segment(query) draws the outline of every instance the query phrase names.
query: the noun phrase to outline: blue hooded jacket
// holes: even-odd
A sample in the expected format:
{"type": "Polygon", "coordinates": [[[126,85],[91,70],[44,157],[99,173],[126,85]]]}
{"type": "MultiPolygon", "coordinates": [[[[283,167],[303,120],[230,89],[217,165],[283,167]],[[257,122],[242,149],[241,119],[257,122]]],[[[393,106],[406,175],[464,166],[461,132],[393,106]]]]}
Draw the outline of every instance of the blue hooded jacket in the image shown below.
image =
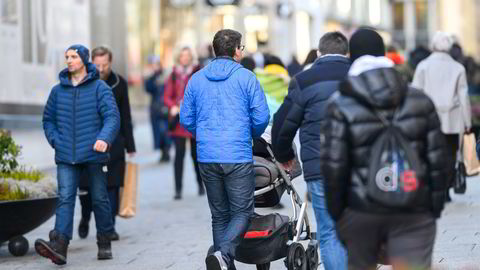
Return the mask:
{"type": "Polygon", "coordinates": [[[193,75],[187,86],[180,112],[180,123],[196,137],[197,147],[197,158],[199,162],[208,163],[241,163],[252,162],[252,138],[258,137],[263,133],[269,122],[269,111],[264,93],[255,75],[231,58],[225,57],[217,57],[204,68],[193,75]]]}
{"type": "Polygon", "coordinates": [[[61,71],[59,75],[60,83],[54,86],[51,91],[46,105],[44,110],[43,121],[44,132],[49,143],[55,150],[55,159],[56,163],[66,163],[70,164],[89,163],[104,163],[109,160],[109,156],[108,152],[104,153],[97,152],[93,150],[94,145],[97,140],[102,140],[108,143],[110,148],[118,132],[120,125],[120,116],[112,90],[106,83],[99,79],[99,75],[95,66],[91,63],[87,63],[87,75],[83,81],[76,86],[73,86],[69,76],[68,68],[61,71]]]}

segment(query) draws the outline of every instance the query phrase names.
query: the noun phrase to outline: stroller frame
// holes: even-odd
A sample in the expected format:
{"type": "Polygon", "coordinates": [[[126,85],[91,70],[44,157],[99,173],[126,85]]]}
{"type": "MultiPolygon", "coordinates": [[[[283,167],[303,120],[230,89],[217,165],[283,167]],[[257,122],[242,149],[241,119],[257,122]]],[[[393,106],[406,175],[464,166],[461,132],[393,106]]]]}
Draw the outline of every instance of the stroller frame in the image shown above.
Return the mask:
{"type": "MultiPolygon", "coordinates": [[[[259,189],[255,191],[254,196],[258,196],[271,191],[281,185],[285,184],[287,194],[289,194],[293,212],[293,216],[289,218],[289,225],[291,225],[292,238],[286,243],[288,247],[288,253],[284,260],[286,267],[290,270],[304,269],[313,270],[317,269],[319,264],[318,245],[316,238],[316,232],[312,232],[307,210],[308,203],[303,201],[293,185],[290,176],[285,170],[280,162],[275,157],[269,143],[265,146],[270,156],[272,161],[278,169],[281,177],[279,177],[273,182],[267,186],[259,189]],[[310,240],[306,252],[300,241],[304,241],[306,240],[310,240]]],[[[270,262],[262,265],[257,265],[257,269],[262,270],[268,270],[270,267],[270,262]]]]}

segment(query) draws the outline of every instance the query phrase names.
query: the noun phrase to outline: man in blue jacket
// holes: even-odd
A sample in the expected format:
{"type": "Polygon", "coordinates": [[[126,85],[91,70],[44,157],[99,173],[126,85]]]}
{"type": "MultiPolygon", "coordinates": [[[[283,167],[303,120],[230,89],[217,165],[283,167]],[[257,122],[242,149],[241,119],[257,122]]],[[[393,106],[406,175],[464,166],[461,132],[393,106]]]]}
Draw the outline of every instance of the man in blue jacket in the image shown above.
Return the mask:
{"type": "Polygon", "coordinates": [[[95,66],[89,62],[89,52],[87,48],[81,45],[73,45],[66,50],[65,55],[67,66],[59,75],[60,83],[53,87],[44,110],[43,125],[46,137],[49,143],[55,150],[55,161],[57,165],[58,197],[55,227],[49,234],[50,241],[39,239],[35,241],[35,250],[42,256],[50,259],[53,263],[61,265],[66,263],[68,244],[72,237],[74,209],[77,189],[81,172],[86,171],[88,176],[94,214],[96,221],[97,230],[98,260],[111,259],[112,255],[109,234],[113,233],[113,228],[110,205],[106,187],[106,164],[109,159],[109,155],[107,151],[112,144],[118,132],[120,125],[120,116],[112,90],[106,83],[99,79],[99,74],[95,66]]]}
{"type": "Polygon", "coordinates": [[[325,117],[327,101],[338,88],[339,81],[346,77],[350,66],[350,60],[345,56],[348,52],[348,42],[345,36],[338,32],[330,32],[321,37],[319,44],[319,57],[313,64],[311,68],[296,75],[290,83],[288,95],[274,117],[272,132],[272,145],[274,154],[278,161],[284,163],[285,169],[290,169],[293,163],[294,157],[294,150],[290,147],[298,129],[300,129],[301,157],[303,164],[304,176],[308,190],[312,197],[312,201],[317,223],[317,238],[320,246],[322,261],[326,270],[338,270],[347,269],[346,250],[336,237],[335,225],[326,208],[324,186],[324,177],[320,168],[320,142],[321,124],[325,117]]]}
{"type": "Polygon", "coordinates": [[[204,68],[194,74],[188,83],[180,113],[180,123],[196,137],[197,145],[197,155],[201,176],[205,184],[212,217],[212,226],[214,246],[214,253],[208,255],[206,259],[207,270],[218,270],[235,269],[234,262],[235,251],[249,225],[249,221],[254,209],[254,194],[255,182],[253,170],[252,138],[258,137],[263,133],[269,122],[269,112],[264,93],[255,75],[238,63],[241,59],[244,47],[241,43],[242,35],[234,30],[225,29],[216,33],[213,42],[213,46],[216,57],[204,68]]]}

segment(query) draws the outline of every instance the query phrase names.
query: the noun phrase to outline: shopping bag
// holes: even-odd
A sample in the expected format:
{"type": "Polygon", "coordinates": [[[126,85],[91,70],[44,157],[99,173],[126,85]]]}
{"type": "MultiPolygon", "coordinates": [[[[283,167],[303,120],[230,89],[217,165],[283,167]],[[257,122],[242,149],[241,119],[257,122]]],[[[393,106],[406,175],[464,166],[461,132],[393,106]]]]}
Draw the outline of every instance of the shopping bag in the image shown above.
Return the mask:
{"type": "Polygon", "coordinates": [[[120,206],[118,216],[125,218],[130,218],[135,216],[136,212],[136,203],[137,183],[137,179],[138,165],[127,161],[126,166],[123,191],[121,193],[120,206]]]}
{"type": "Polygon", "coordinates": [[[480,173],[480,162],[478,159],[476,151],[476,139],[474,133],[468,133],[470,134],[465,134],[463,137],[463,159],[465,166],[467,175],[470,176],[480,173]]]}

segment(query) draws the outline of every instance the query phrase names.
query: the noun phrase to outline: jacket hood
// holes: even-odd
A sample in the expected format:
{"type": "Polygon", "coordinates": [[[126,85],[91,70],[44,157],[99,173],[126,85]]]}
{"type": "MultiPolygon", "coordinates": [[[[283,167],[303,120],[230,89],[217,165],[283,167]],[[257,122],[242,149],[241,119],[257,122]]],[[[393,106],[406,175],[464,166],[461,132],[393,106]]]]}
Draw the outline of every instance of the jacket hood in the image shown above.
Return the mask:
{"type": "MultiPolygon", "coordinates": [[[[91,63],[87,63],[86,66],[87,70],[87,74],[86,78],[78,85],[97,79],[99,79],[99,74],[97,70],[95,65],[91,63]]],[[[66,86],[73,86],[73,85],[69,77],[69,73],[68,68],[64,68],[59,74],[59,80],[61,85],[66,86]]]]}
{"type": "Polygon", "coordinates": [[[360,101],[376,108],[383,109],[387,109],[396,107],[402,103],[407,92],[408,86],[406,82],[402,79],[400,74],[393,68],[393,62],[385,57],[363,56],[355,61],[352,65],[349,71],[349,77],[340,84],[340,92],[345,95],[354,97],[360,101]]]}
{"type": "Polygon", "coordinates": [[[217,57],[210,62],[205,69],[205,75],[209,81],[222,81],[228,79],[234,72],[243,67],[243,66],[231,58],[227,57],[217,57]]]}

